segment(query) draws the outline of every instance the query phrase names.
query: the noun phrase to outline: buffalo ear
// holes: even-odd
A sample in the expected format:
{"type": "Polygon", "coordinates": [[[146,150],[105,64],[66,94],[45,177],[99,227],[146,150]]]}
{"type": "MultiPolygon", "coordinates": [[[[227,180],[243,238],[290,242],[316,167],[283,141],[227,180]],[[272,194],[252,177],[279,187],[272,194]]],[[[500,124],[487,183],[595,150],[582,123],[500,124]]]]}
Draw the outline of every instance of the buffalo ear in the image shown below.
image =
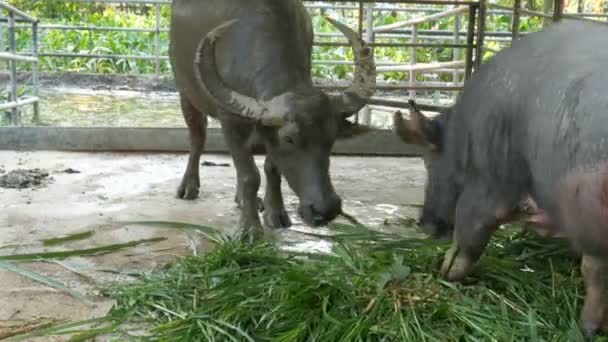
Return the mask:
{"type": "Polygon", "coordinates": [[[427,117],[417,108],[416,103],[412,100],[410,100],[410,120],[405,120],[400,111],[394,112],[393,120],[394,132],[405,142],[431,148],[432,149],[438,149],[441,144],[441,128],[439,123],[427,117]]]}
{"type": "Polygon", "coordinates": [[[338,120],[338,133],[336,138],[340,140],[343,139],[348,139],[353,138],[360,135],[379,130],[371,126],[363,125],[356,123],[350,121],[344,118],[338,120]]]}

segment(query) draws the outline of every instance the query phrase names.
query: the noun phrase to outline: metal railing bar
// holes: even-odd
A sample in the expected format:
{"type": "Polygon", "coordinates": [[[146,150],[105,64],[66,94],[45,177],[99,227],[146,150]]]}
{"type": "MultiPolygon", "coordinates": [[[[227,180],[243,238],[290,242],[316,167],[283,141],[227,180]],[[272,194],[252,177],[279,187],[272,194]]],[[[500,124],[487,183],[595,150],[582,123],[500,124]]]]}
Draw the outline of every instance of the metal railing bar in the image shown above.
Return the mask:
{"type": "Polygon", "coordinates": [[[429,71],[438,69],[443,68],[461,68],[465,66],[465,60],[461,61],[441,62],[427,63],[423,63],[389,66],[379,66],[375,69],[379,72],[388,71],[398,72],[423,71],[429,71]]]}
{"type": "Polygon", "coordinates": [[[385,32],[393,30],[399,28],[412,25],[416,25],[430,22],[459,14],[468,11],[468,6],[461,6],[453,9],[439,13],[427,16],[416,18],[409,20],[381,26],[378,26],[373,29],[374,32],[385,32]]]}
{"type": "MultiPolygon", "coordinates": [[[[401,4],[418,4],[441,5],[452,5],[456,4],[469,5],[475,5],[479,3],[475,1],[441,0],[359,0],[363,3],[371,3],[375,2],[378,3],[401,4]]],[[[171,4],[171,0],[67,0],[70,2],[75,2],[92,3],[90,2],[113,4],[121,3],[130,4],[164,4],[168,5],[171,4]]],[[[303,2],[319,2],[342,3],[352,3],[358,1],[348,0],[303,0],[303,2]]]]}
{"type": "MultiPolygon", "coordinates": [[[[389,107],[398,108],[409,109],[410,107],[407,101],[393,100],[380,98],[376,97],[372,97],[368,102],[369,104],[373,105],[389,107]]],[[[431,105],[426,104],[422,103],[417,103],[417,107],[422,110],[429,111],[441,111],[450,108],[445,106],[431,105]]]]}
{"type": "MultiPolygon", "coordinates": [[[[10,94],[9,94],[11,102],[17,102],[18,98],[17,89],[17,75],[16,62],[13,58],[9,60],[10,78],[10,94]]],[[[16,53],[15,20],[15,11],[9,11],[9,50],[10,54],[14,56],[16,53]]],[[[17,125],[21,123],[21,119],[19,111],[17,107],[11,107],[11,121],[13,125],[17,125]]]]}
{"type": "Polygon", "coordinates": [[[39,102],[40,99],[36,96],[31,96],[33,97],[24,97],[20,98],[16,101],[13,101],[4,103],[0,103],[0,110],[15,109],[26,105],[33,104],[37,102],[39,102]]]}
{"type": "MultiPolygon", "coordinates": [[[[477,1],[469,1],[447,0],[358,0],[359,2],[366,3],[380,3],[403,4],[412,4],[443,5],[459,5],[476,6],[480,3],[477,1]]],[[[320,2],[331,2],[335,3],[354,2],[351,0],[320,0],[320,2]]],[[[310,0],[303,0],[306,1],[312,1],[310,0]]]]}
{"type": "Polygon", "coordinates": [[[33,57],[26,56],[21,54],[13,53],[0,52],[0,60],[10,60],[27,62],[38,63],[38,62],[37,58],[33,57]]]}
{"type": "MultiPolygon", "coordinates": [[[[411,90],[426,91],[461,91],[465,88],[462,86],[452,86],[454,85],[446,86],[420,85],[377,85],[376,89],[380,90],[393,91],[411,90]]],[[[343,90],[349,87],[345,85],[324,85],[315,87],[319,89],[330,90],[343,90]]]]}
{"type": "Polygon", "coordinates": [[[38,19],[33,17],[22,11],[10,5],[3,1],[0,1],[0,8],[1,8],[10,12],[8,13],[12,13],[16,16],[31,23],[39,22],[38,21],[38,19]]]}
{"type": "MultiPolygon", "coordinates": [[[[468,46],[464,44],[446,44],[424,43],[370,43],[369,42],[368,46],[373,47],[414,47],[437,48],[465,48],[468,46]]],[[[346,47],[351,46],[351,44],[344,42],[314,42],[313,44],[316,46],[320,46],[337,47],[341,46],[346,47]]]]}

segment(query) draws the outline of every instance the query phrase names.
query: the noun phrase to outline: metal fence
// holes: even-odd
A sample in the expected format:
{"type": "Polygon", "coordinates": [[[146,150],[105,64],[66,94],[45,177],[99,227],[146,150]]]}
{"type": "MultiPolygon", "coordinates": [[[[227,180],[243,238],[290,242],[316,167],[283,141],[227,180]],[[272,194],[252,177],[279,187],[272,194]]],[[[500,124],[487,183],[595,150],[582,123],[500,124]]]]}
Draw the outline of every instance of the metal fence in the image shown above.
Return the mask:
{"type": "MultiPolygon", "coordinates": [[[[7,60],[10,78],[8,93],[10,101],[0,104],[0,110],[11,110],[11,124],[20,126],[21,122],[20,108],[24,106],[32,104],[34,108],[34,120],[38,120],[39,112],[38,81],[38,19],[35,18],[4,2],[0,2],[0,12],[8,12],[6,17],[8,32],[8,52],[4,52],[4,48],[0,49],[0,59],[7,60]],[[15,30],[17,21],[21,21],[28,22],[31,26],[33,34],[32,51],[30,56],[25,56],[16,52],[16,38],[15,30]],[[26,96],[20,97],[18,93],[17,70],[17,62],[22,62],[33,63],[33,96],[26,96]]],[[[4,29],[1,25],[0,29],[4,29]]]]}
{"type": "MultiPolygon", "coordinates": [[[[319,1],[305,1],[305,5],[310,12],[331,10],[348,11],[358,11],[358,29],[362,37],[373,47],[398,47],[412,49],[410,64],[381,61],[377,62],[379,73],[396,72],[403,73],[407,78],[407,82],[378,82],[379,91],[409,91],[410,97],[416,97],[417,92],[457,92],[463,89],[463,81],[469,78],[481,59],[474,57],[481,54],[481,44],[475,43],[483,40],[483,31],[476,32],[476,21],[485,1],[423,0],[384,0],[379,2],[364,0],[357,1],[323,0],[319,1]],[[454,58],[451,62],[421,64],[417,62],[416,48],[441,48],[454,49],[454,58]],[[429,14],[425,16],[418,16],[410,20],[390,25],[374,27],[374,20],[376,13],[393,11],[429,14]],[[421,24],[444,20],[455,16],[456,23],[452,32],[438,35],[432,30],[419,30],[421,24]],[[428,81],[421,77],[423,81],[417,81],[419,75],[424,76],[429,74],[436,75],[452,74],[453,82],[428,81]],[[398,4],[429,4],[425,7],[402,7],[398,4]],[[468,20],[463,30],[461,20],[467,16],[468,20]],[[466,51],[463,57],[461,51],[466,51]]],[[[155,13],[155,27],[103,27],[87,25],[61,25],[39,24],[36,28],[41,31],[61,30],[65,32],[77,30],[154,33],[154,54],[129,55],[52,51],[47,49],[39,53],[29,53],[40,57],[63,58],[77,58],[141,60],[154,62],[155,76],[161,76],[161,63],[168,60],[167,54],[162,51],[161,33],[168,32],[169,28],[162,25],[161,16],[161,8],[172,3],[168,0],[67,0],[73,2],[113,4],[143,4],[153,6],[155,13]]],[[[314,46],[333,47],[349,46],[348,42],[339,40],[344,38],[340,33],[315,33],[314,46]]],[[[353,65],[352,62],[340,60],[313,60],[313,64],[330,65],[353,65]]],[[[368,125],[371,121],[371,109],[368,105],[356,119],[368,125]]],[[[376,98],[372,101],[372,105],[393,105],[396,103],[376,98]]],[[[345,88],[344,82],[324,86],[330,90],[339,90],[345,88]]],[[[28,25],[17,25],[16,28],[28,28],[28,25]]],[[[0,27],[4,21],[0,18],[0,27]]],[[[26,56],[27,51],[20,54],[26,56]]]]}
{"type": "MultiPolygon", "coordinates": [[[[305,1],[305,6],[311,11],[358,11],[358,30],[362,37],[373,47],[398,47],[412,50],[409,63],[397,63],[390,61],[377,61],[377,73],[396,72],[403,73],[405,82],[378,82],[379,91],[395,91],[402,95],[407,92],[412,99],[422,92],[452,92],[456,94],[462,89],[466,81],[481,63],[484,51],[494,51],[483,45],[485,41],[498,41],[506,45],[524,33],[519,30],[520,17],[527,15],[546,17],[558,20],[563,17],[587,20],[587,18],[604,19],[608,16],[593,13],[563,14],[562,0],[556,0],[554,13],[541,13],[521,8],[521,0],[515,0],[513,9],[489,3],[485,0],[467,1],[441,0],[363,0],[355,1],[332,0],[305,1]],[[445,62],[417,63],[417,48],[454,49],[453,60],[445,62]],[[422,14],[405,21],[381,26],[374,26],[374,17],[381,12],[406,12],[422,14]],[[512,14],[512,27],[510,31],[498,31],[486,32],[486,16],[512,14]],[[425,30],[419,28],[423,24],[443,21],[451,17],[455,18],[452,30],[425,30]],[[452,82],[428,81],[426,75],[452,75],[452,82]],[[411,5],[404,8],[403,4],[411,5]]],[[[115,4],[142,4],[152,6],[155,12],[155,27],[106,27],[83,25],[57,25],[39,24],[37,20],[0,1],[1,8],[10,9],[8,17],[0,20],[0,30],[6,25],[9,30],[9,53],[1,53],[0,58],[10,58],[11,90],[11,102],[0,105],[0,109],[12,109],[13,124],[19,124],[19,106],[30,103],[35,105],[35,119],[38,115],[38,57],[63,58],[95,58],[138,60],[147,60],[154,64],[155,76],[161,76],[161,64],[169,58],[162,50],[161,33],[168,32],[169,28],[162,25],[161,16],[162,6],[170,6],[171,0],[66,0],[72,2],[115,4]],[[51,51],[38,52],[38,41],[39,31],[47,31],[58,30],[66,32],[75,30],[154,33],[154,50],[152,54],[128,55],[51,51]],[[16,95],[16,61],[34,62],[34,96],[19,100],[16,95]],[[15,52],[14,40],[15,28],[31,28],[33,32],[33,51],[15,52]]],[[[375,97],[357,119],[368,125],[371,120],[370,106],[404,107],[407,103],[393,99],[375,97]]],[[[335,40],[344,37],[338,33],[317,33],[313,45],[334,47],[349,46],[348,42],[335,40]]],[[[352,62],[340,60],[314,60],[313,64],[334,65],[352,65],[352,62]]],[[[324,86],[334,89],[343,89],[343,84],[324,86]]],[[[427,104],[426,109],[437,109],[441,106],[427,104]]]]}

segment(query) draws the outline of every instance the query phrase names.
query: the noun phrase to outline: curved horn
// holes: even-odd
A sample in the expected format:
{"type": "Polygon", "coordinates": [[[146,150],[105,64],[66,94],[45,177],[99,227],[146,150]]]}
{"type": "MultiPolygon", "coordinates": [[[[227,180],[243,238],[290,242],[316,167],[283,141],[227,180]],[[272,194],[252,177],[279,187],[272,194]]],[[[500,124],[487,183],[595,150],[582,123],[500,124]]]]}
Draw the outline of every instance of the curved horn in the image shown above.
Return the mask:
{"type": "Polygon", "coordinates": [[[350,87],[343,92],[336,100],[339,111],[343,113],[354,114],[364,107],[369,98],[375,93],[376,83],[376,69],[373,52],[367,45],[355,32],[345,25],[329,17],[324,17],[328,21],[340,31],[350,42],[354,51],[355,69],[354,79],[350,87]]]}
{"type": "Polygon", "coordinates": [[[200,41],[196,51],[194,63],[196,79],[199,85],[215,102],[217,106],[228,113],[237,114],[244,117],[258,121],[267,126],[280,126],[283,122],[283,113],[274,116],[270,109],[274,105],[279,105],[286,100],[283,95],[276,97],[268,102],[260,101],[229,88],[222,80],[218,72],[215,55],[216,42],[222,35],[225,31],[239,20],[233,19],[218,26],[209,32],[200,41]]]}

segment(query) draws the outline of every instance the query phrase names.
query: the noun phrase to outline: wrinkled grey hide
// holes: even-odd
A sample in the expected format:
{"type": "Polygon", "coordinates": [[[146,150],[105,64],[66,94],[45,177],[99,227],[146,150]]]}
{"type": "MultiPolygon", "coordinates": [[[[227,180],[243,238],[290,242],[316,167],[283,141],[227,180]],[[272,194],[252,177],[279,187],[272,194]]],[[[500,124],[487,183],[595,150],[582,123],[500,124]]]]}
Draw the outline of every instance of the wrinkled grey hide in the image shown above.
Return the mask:
{"type": "Polygon", "coordinates": [[[553,235],[567,237],[577,251],[583,254],[582,269],[586,286],[586,297],[581,316],[582,328],[588,337],[606,327],[606,283],[608,275],[608,127],[608,25],[565,20],[541,32],[530,34],[496,56],[481,68],[467,84],[462,96],[450,110],[431,120],[414,108],[408,121],[399,114],[395,116],[396,131],[404,140],[426,146],[425,162],[428,172],[428,179],[420,223],[431,235],[453,237],[453,243],[444,260],[442,271],[450,280],[460,280],[470,274],[497,226],[510,218],[522,200],[530,196],[542,211],[542,222],[549,225],[553,235]]]}

